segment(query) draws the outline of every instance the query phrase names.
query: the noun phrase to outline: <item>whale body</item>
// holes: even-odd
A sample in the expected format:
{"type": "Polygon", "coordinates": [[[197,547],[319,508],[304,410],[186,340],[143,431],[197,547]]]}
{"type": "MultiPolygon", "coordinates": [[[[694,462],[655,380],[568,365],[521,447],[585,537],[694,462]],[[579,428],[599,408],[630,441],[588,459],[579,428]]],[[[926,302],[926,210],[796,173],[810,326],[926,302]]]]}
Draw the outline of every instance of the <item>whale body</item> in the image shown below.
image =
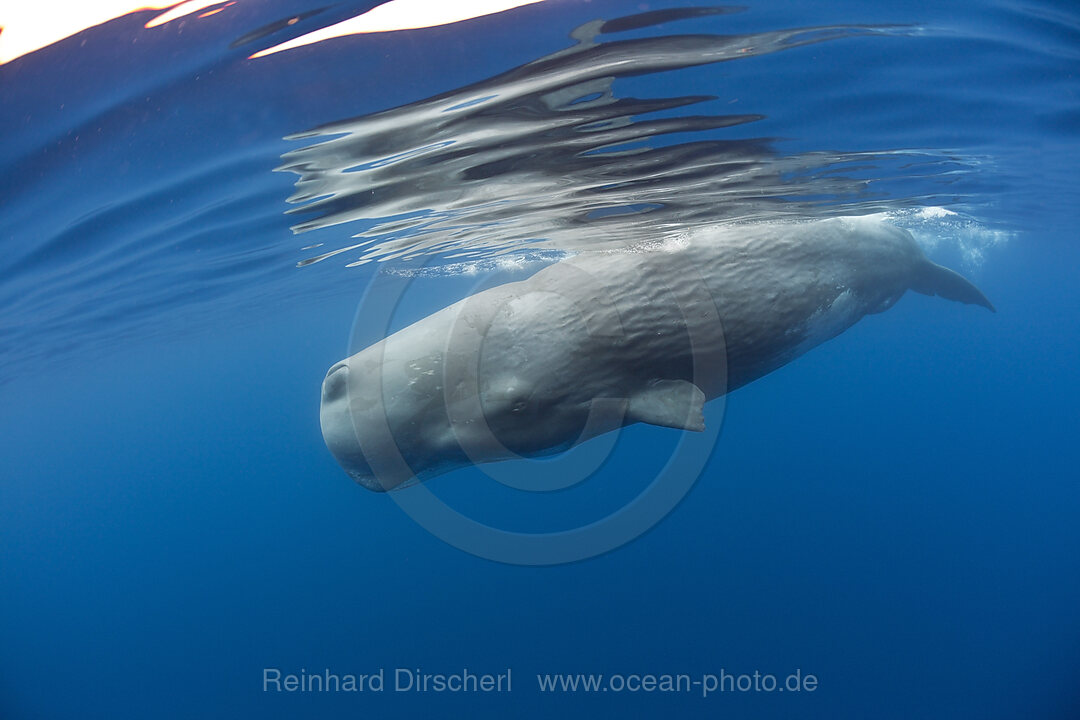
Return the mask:
{"type": "Polygon", "coordinates": [[[636,422],[693,430],[704,429],[703,404],[777,369],[817,345],[841,333],[864,316],[889,309],[907,290],[994,309],[985,296],[962,276],[927,259],[910,234],[878,217],[868,217],[697,229],[651,246],[577,255],[548,266],[527,279],[485,290],[432,314],[331,367],[323,383],[320,420],[327,447],[351,477],[373,491],[391,490],[470,464],[559,452],[597,435],[636,422]]]}

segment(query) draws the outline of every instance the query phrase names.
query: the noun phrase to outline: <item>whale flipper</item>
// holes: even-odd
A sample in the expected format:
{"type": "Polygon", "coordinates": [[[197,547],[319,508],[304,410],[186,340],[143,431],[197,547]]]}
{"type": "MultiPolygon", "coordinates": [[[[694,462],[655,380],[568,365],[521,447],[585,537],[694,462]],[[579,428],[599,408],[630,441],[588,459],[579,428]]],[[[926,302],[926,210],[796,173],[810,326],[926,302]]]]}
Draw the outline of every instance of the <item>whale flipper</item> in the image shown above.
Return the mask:
{"type": "Polygon", "coordinates": [[[949,269],[927,260],[920,269],[919,274],[911,285],[911,289],[919,293],[932,296],[936,295],[950,300],[983,306],[992,312],[996,312],[995,308],[982,292],[963,276],[949,269]]]}
{"type": "Polygon", "coordinates": [[[660,380],[652,383],[644,390],[635,394],[629,401],[628,414],[633,420],[666,427],[702,432],[705,426],[703,414],[705,394],[699,387],[685,380],[660,380]]]}

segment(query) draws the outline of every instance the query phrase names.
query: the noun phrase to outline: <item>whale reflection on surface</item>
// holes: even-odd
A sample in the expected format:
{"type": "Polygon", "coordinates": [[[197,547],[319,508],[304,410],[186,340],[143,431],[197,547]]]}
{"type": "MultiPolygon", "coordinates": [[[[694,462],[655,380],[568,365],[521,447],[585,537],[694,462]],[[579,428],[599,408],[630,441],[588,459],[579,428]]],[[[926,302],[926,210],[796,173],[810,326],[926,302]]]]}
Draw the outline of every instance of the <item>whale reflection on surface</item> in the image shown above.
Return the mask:
{"type": "Polygon", "coordinates": [[[706,224],[860,214],[933,201],[933,196],[909,197],[901,204],[878,188],[889,179],[946,176],[965,164],[961,159],[927,151],[777,153],[772,137],[734,137],[763,114],[694,115],[671,112],[717,98],[708,95],[650,98],[618,97],[613,87],[617,79],[753,57],[822,42],[861,36],[904,36],[911,27],[854,25],[789,29],[746,35],[677,35],[602,41],[605,36],[683,17],[728,12],[726,8],[698,8],[589,23],[571,33],[578,44],[475,84],[405,106],[329,124],[288,137],[315,143],[286,153],[278,170],[299,174],[290,212],[305,217],[292,226],[299,233],[349,223],[352,237],[298,263],[302,266],[344,254],[347,265],[436,254],[443,258],[472,258],[532,249],[577,250],[626,245],[706,224]]]}

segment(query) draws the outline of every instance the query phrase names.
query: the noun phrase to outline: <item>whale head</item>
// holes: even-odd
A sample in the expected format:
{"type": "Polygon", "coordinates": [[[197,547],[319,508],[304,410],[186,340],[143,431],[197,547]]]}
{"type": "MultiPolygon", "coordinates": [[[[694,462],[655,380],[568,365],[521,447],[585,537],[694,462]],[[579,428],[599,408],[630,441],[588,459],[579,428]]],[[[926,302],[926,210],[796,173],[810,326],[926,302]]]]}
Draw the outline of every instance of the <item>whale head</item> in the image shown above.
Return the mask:
{"type": "Polygon", "coordinates": [[[362,486],[375,491],[393,490],[460,467],[505,459],[543,455],[565,450],[580,441],[588,424],[590,437],[621,423],[621,417],[609,418],[593,410],[588,398],[575,396],[570,366],[576,364],[572,345],[554,349],[539,333],[518,334],[521,327],[513,313],[522,311],[520,297],[495,296],[489,291],[473,297],[469,309],[453,305],[331,366],[323,382],[319,421],[327,447],[349,475],[362,486]]]}
{"type": "Polygon", "coordinates": [[[381,343],[332,366],[323,380],[320,423],[326,445],[349,476],[367,489],[380,492],[390,490],[468,464],[468,457],[457,442],[436,375],[439,356],[431,355],[408,362],[383,362],[377,356],[385,352],[385,344],[381,343]]]}

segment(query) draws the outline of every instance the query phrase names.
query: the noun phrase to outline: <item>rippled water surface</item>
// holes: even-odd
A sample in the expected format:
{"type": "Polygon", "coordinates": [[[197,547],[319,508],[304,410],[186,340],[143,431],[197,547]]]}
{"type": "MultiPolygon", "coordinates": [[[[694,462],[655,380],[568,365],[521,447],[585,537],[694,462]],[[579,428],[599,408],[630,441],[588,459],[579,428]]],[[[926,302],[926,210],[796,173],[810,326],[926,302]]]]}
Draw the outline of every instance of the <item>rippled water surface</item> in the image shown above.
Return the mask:
{"type": "MultiPolygon", "coordinates": [[[[163,10],[136,10],[0,65],[0,585],[0,717],[548,717],[552,714],[715,717],[1075,717],[1080,705],[1077,404],[1080,114],[1080,15],[1069,1],[756,2],[743,7],[618,0],[547,0],[461,22],[282,46],[367,12],[378,3],[236,0],[156,23],[163,10]],[[428,535],[387,499],[352,486],[324,448],[318,426],[318,388],[326,369],[350,351],[498,279],[518,279],[566,255],[630,248],[712,224],[741,225],[875,213],[910,230],[930,257],[969,276],[998,307],[997,315],[914,296],[738,393],[706,419],[724,431],[693,492],[654,530],[616,553],[559,568],[507,568],[457,552],[428,535]],[[794,672],[820,676],[815,695],[539,694],[536,673],[794,672]],[[512,695],[265,693],[263,668],[362,673],[398,667],[515,671],[512,695]],[[391,321],[377,323],[379,277],[407,285],[391,321]]],[[[524,530],[586,522],[636,494],[674,440],[670,430],[632,427],[596,482],[562,493],[516,495],[470,469],[439,479],[438,493],[465,514],[524,530]]],[[[0,52],[22,14],[0,7],[0,52]]]]}
{"type": "Polygon", "coordinates": [[[1077,116],[1068,88],[1074,28],[1050,12],[1001,5],[979,11],[979,20],[869,8],[853,14],[834,7],[802,13],[752,8],[651,9],[617,4],[557,2],[436,29],[345,38],[251,60],[251,53],[356,11],[243,2],[207,18],[189,17],[143,30],[150,12],[127,16],[2,66],[7,96],[0,120],[4,129],[5,241],[3,363],[36,362],[59,346],[98,346],[117,333],[173,332],[227,303],[256,303],[354,281],[340,266],[434,254],[437,262],[510,253],[577,250],[638,242],[690,226],[942,205],[993,228],[1016,229],[1064,175],[1032,175],[1022,132],[1052,146],[1077,116]],[[331,269],[298,274],[293,268],[332,257],[331,269]],[[1001,92],[1001,77],[1014,78],[1017,92],[1001,92]]]}

